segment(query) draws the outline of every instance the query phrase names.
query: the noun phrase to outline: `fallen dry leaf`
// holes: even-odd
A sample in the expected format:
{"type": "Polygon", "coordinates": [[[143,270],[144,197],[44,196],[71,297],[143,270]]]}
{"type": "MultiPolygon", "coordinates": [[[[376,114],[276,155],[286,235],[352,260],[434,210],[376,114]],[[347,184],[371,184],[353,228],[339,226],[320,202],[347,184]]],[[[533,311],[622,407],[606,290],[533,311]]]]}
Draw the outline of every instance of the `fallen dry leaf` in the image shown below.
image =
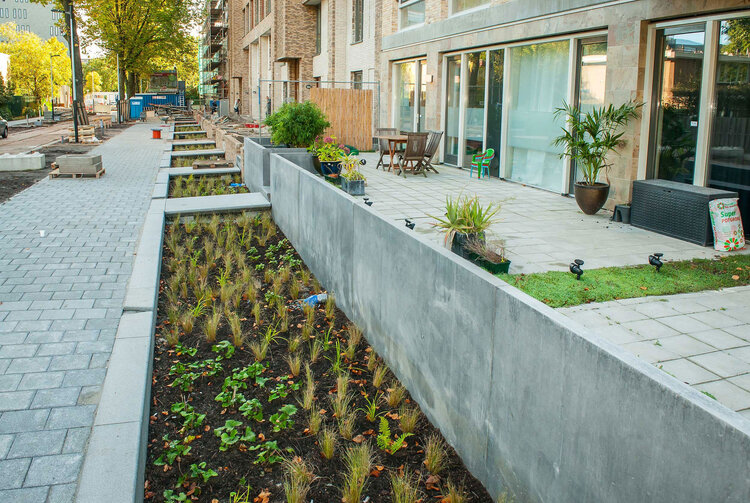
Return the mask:
{"type": "Polygon", "coordinates": [[[361,434],[359,434],[352,438],[352,441],[358,444],[362,443],[365,439],[363,435],[361,434]]]}
{"type": "Polygon", "coordinates": [[[269,502],[269,498],[272,494],[266,489],[265,489],[259,493],[257,497],[255,497],[253,501],[256,503],[267,503],[269,502]]]}
{"type": "Polygon", "coordinates": [[[643,286],[638,287],[642,290],[645,290],[643,291],[647,290],[647,287],[643,286]]]}
{"type": "Polygon", "coordinates": [[[440,477],[437,475],[431,475],[426,479],[425,483],[427,491],[428,490],[440,490],[439,484],[440,482],[440,477]]]}
{"type": "Polygon", "coordinates": [[[732,279],[736,281],[740,279],[740,276],[738,275],[734,275],[733,274],[732,279]]]}

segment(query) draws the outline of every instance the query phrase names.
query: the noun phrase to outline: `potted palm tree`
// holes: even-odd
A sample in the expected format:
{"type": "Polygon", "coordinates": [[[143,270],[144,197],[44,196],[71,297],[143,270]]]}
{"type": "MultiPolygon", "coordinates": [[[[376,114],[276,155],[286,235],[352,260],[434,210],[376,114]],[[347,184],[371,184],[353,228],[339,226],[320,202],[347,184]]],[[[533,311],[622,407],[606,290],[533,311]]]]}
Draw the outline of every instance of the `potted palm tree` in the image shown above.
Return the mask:
{"type": "Polygon", "coordinates": [[[606,172],[610,165],[606,161],[607,155],[619,147],[624,133],[617,130],[627,125],[631,119],[638,117],[638,111],[642,104],[630,101],[617,107],[610,105],[596,108],[582,115],[579,108],[565,103],[554,111],[556,117],[565,116],[568,128],[563,128],[563,134],[554,140],[554,145],[564,147],[563,153],[559,156],[567,156],[575,161],[583,176],[583,180],[576,182],[574,186],[574,192],[577,204],[585,214],[593,215],[602,208],[609,194],[609,183],[597,180],[602,169],[606,172]]]}
{"type": "Polygon", "coordinates": [[[446,247],[450,247],[453,252],[470,261],[471,257],[468,245],[472,240],[485,241],[485,232],[495,220],[495,215],[500,211],[500,206],[492,203],[485,207],[481,205],[477,197],[460,196],[454,199],[449,196],[446,200],[446,212],[444,217],[430,216],[437,221],[431,225],[444,231],[446,247]]]}

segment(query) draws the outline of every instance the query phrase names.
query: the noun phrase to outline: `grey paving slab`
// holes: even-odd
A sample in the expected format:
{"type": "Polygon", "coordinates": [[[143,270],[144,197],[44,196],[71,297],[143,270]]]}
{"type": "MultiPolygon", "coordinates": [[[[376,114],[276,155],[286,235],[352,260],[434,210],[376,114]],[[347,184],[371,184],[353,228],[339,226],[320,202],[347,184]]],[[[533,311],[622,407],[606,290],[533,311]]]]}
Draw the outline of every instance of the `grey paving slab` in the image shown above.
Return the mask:
{"type": "Polygon", "coordinates": [[[17,456],[8,467],[21,473],[18,481],[1,470],[0,501],[45,503],[73,501],[82,462],[120,315],[134,256],[148,209],[165,142],[144,140],[151,137],[148,124],[135,125],[92,151],[102,157],[107,173],[101,179],[45,179],[0,205],[0,384],[0,455],[17,456]],[[40,237],[39,230],[46,230],[45,238],[40,237]]]}
{"type": "Polygon", "coordinates": [[[601,337],[621,346],[630,352],[676,378],[710,395],[724,405],[750,418],[750,399],[750,322],[744,313],[750,312],[750,286],[670,296],[629,299],[557,309],[562,313],[584,325],[601,337]]]}
{"type": "Polygon", "coordinates": [[[170,199],[166,200],[165,214],[172,215],[178,214],[183,215],[202,212],[225,211],[240,211],[244,210],[257,211],[270,208],[270,204],[260,193],[246,193],[242,194],[237,194],[170,199]]]}

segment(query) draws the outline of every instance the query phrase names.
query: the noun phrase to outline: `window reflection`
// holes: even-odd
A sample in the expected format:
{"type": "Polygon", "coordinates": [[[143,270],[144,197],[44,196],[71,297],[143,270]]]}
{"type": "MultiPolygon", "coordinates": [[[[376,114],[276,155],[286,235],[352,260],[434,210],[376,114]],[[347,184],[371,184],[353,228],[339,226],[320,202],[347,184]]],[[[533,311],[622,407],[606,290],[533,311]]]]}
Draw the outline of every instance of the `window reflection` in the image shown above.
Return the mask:
{"type": "Polygon", "coordinates": [[[666,29],[661,33],[660,90],[660,105],[658,109],[655,136],[655,148],[653,152],[653,162],[655,177],[663,179],[693,184],[696,146],[698,130],[698,109],[700,98],[704,49],[705,28],[701,25],[666,29]]]}
{"type": "Polygon", "coordinates": [[[748,234],[750,207],[750,18],[740,18],[721,22],[716,80],[715,111],[713,115],[709,156],[709,186],[738,192],[740,197],[740,210],[746,235],[748,234]]]}

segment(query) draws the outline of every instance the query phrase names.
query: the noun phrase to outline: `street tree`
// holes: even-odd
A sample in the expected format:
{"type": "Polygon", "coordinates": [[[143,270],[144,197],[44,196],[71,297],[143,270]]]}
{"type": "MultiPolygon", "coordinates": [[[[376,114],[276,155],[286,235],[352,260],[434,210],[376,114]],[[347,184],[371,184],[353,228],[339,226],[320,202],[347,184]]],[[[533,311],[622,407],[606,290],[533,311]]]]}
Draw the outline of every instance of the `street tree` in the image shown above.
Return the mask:
{"type": "Polygon", "coordinates": [[[177,52],[189,41],[191,29],[199,22],[202,3],[200,0],[79,0],[78,4],[85,12],[85,21],[81,23],[87,37],[98,42],[103,48],[119,57],[121,77],[126,86],[128,96],[135,94],[140,77],[149,75],[152,67],[151,62],[154,58],[177,52]]]}
{"type": "Polygon", "coordinates": [[[84,89],[85,93],[92,93],[102,91],[102,78],[97,71],[91,71],[86,74],[86,81],[84,89]]]}
{"type": "Polygon", "coordinates": [[[75,77],[76,87],[76,95],[82,97],[84,83],[81,58],[80,45],[80,40],[77,27],[79,14],[77,12],[78,7],[73,0],[30,0],[30,2],[52,7],[64,13],[58,21],[58,26],[61,28],[69,47],[71,47],[71,20],[73,25],[73,34],[72,32],[73,45],[72,56],[75,61],[75,67],[76,73],[75,77]],[[72,20],[70,14],[73,13],[72,20]]]}
{"type": "MultiPolygon", "coordinates": [[[[97,73],[101,79],[101,90],[109,92],[116,91],[118,84],[117,80],[116,63],[114,56],[105,56],[90,59],[84,63],[83,68],[84,75],[87,75],[93,72],[97,73]]],[[[90,82],[88,82],[86,88],[88,93],[90,89],[90,82]]]]}
{"type": "Polygon", "coordinates": [[[66,56],[66,48],[57,38],[51,38],[43,42],[39,36],[30,32],[17,32],[15,23],[0,24],[0,52],[8,54],[10,58],[8,73],[9,88],[17,94],[32,96],[36,101],[41,103],[49,96],[51,89],[51,74],[54,78],[55,94],[57,94],[61,85],[69,85],[71,77],[70,59],[66,56]]]}

